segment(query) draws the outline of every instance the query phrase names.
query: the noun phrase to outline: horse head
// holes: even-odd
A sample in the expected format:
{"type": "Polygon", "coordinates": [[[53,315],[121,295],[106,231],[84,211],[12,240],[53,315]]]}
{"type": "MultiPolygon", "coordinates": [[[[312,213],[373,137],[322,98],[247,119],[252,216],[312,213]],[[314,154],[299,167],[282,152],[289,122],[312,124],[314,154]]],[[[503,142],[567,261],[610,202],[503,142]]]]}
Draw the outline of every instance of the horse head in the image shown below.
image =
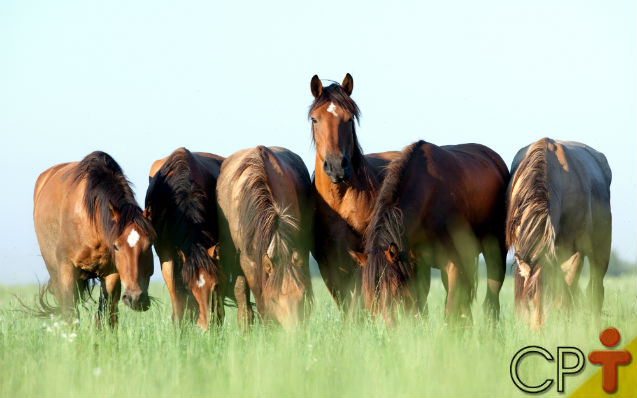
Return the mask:
{"type": "Polygon", "coordinates": [[[135,222],[129,222],[127,226],[123,228],[122,233],[114,240],[113,245],[114,258],[116,267],[119,274],[123,292],[121,298],[124,303],[135,311],[145,311],[149,309],[150,305],[150,299],[148,293],[149,280],[153,272],[153,258],[151,246],[154,234],[151,226],[145,222],[143,227],[135,222]]]}
{"type": "Polygon", "coordinates": [[[317,155],[316,165],[322,165],[322,170],[334,184],[348,183],[358,157],[362,156],[356,136],[354,122],[359,118],[359,109],[350,96],[353,88],[353,77],[348,73],[341,84],[334,83],[325,88],[316,74],[311,81],[311,91],[315,99],[310,109],[309,116],[312,122],[312,133],[317,155]]]}
{"type": "Polygon", "coordinates": [[[306,313],[306,306],[311,303],[310,297],[312,292],[310,279],[307,271],[309,267],[309,252],[295,249],[281,251],[277,254],[271,253],[264,253],[261,259],[261,263],[264,276],[262,280],[262,294],[265,318],[277,320],[285,329],[290,329],[304,320],[306,313]]]}

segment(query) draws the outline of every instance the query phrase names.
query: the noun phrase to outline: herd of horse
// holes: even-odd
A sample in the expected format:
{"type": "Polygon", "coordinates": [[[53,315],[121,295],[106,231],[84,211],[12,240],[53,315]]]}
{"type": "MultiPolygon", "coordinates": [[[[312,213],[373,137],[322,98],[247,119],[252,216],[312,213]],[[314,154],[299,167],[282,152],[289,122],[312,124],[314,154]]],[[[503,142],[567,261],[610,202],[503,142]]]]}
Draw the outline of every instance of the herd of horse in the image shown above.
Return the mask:
{"type": "Polygon", "coordinates": [[[44,309],[75,315],[78,302],[89,289],[89,280],[100,279],[99,320],[106,319],[113,327],[117,322],[117,306],[120,299],[134,310],[146,311],[151,304],[147,289],[153,270],[153,245],[171,298],[173,320],[178,323],[188,314],[194,314],[201,329],[223,322],[226,299],[237,303],[237,320],[243,329],[255,321],[250,291],[260,320],[277,322],[288,329],[303,320],[311,309],[313,299],[309,265],[310,251],[316,260],[327,289],[345,314],[364,308],[393,326],[401,313],[426,312],[432,267],[439,269],[446,294],[445,317],[451,322],[471,323],[471,304],[476,294],[478,259],[483,254],[487,271],[487,287],[483,307],[491,321],[497,320],[500,312],[499,293],[505,277],[507,249],[514,247],[515,308],[535,329],[543,326],[548,308],[567,310],[583,302],[578,284],[585,256],[590,260],[590,277],[587,294],[592,317],[600,315],[604,294],[603,279],[608,267],[611,237],[610,185],[611,171],[604,155],[583,144],[543,138],[517,152],[510,171],[497,153],[480,144],[438,146],[421,140],[399,151],[363,155],[355,129],[360,110],[352,99],[353,79],[348,73],[342,83],[324,87],[317,75],[309,83],[314,99],[309,110],[316,156],[313,179],[299,156],[284,148],[257,146],[225,157],[181,148],[152,164],[144,209],[137,204],[123,170],[107,153],[96,151],[79,161],[54,166],[39,175],[34,192],[34,225],[43,258],[51,277],[47,286],[58,306],[49,305],[44,290],[39,301],[44,309]]]}

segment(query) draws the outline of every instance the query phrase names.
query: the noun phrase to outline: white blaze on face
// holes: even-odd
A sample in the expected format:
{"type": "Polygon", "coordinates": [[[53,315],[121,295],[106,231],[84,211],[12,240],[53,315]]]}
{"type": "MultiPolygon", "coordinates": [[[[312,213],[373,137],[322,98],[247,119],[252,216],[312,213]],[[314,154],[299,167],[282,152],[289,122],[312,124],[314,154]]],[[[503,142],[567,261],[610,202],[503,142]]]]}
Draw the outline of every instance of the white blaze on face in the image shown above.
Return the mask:
{"type": "Polygon", "coordinates": [[[197,287],[198,287],[202,288],[200,287],[204,286],[205,282],[204,276],[202,272],[201,274],[200,272],[199,277],[196,283],[197,287]]]}
{"type": "Polygon", "coordinates": [[[338,114],[336,112],[336,107],[334,103],[332,101],[326,110],[334,115],[334,116],[338,116],[338,114]]]}
{"type": "Polygon", "coordinates": [[[137,243],[140,237],[139,233],[134,229],[132,229],[128,236],[127,241],[130,247],[133,248],[137,243]]]}

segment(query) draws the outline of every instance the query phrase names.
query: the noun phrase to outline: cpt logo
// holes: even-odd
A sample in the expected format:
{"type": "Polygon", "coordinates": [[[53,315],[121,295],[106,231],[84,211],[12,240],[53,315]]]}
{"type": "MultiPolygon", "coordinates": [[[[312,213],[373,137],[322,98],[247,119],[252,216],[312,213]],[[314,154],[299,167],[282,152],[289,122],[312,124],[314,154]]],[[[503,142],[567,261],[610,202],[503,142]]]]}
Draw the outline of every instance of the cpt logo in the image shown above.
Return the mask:
{"type": "MultiPolygon", "coordinates": [[[[617,388],[617,374],[618,366],[630,363],[632,355],[626,350],[595,350],[589,354],[588,359],[593,365],[602,365],[602,388],[609,393],[615,392],[617,388]]],[[[539,354],[551,363],[555,359],[545,348],[537,346],[527,346],[516,353],[511,362],[510,371],[512,380],[519,389],[528,393],[541,393],[550,388],[554,381],[553,379],[547,379],[539,385],[530,385],[521,380],[518,374],[519,365],[526,355],[539,354]]],[[[566,375],[573,375],[582,371],[585,365],[585,357],[581,350],[575,347],[557,347],[557,392],[564,393],[564,379],[566,375]],[[565,358],[570,355],[575,358],[576,362],[574,366],[567,367],[565,358]]],[[[610,349],[619,343],[620,335],[617,329],[611,327],[604,330],[599,337],[602,344],[610,349]]]]}

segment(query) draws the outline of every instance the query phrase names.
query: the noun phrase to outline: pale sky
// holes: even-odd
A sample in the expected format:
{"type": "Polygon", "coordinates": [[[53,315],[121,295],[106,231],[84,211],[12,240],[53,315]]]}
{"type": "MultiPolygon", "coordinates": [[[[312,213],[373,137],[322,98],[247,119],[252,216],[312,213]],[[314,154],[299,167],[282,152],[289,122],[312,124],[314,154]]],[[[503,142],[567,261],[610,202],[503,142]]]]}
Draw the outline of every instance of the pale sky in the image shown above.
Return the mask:
{"type": "Polygon", "coordinates": [[[484,143],[500,154],[509,166],[516,150],[545,136],[583,142],[606,154],[612,170],[613,249],[626,260],[637,260],[636,242],[637,198],[637,121],[636,3],[632,0],[594,1],[471,1],[355,2],[327,1],[316,2],[172,1],[40,1],[6,0],[0,1],[0,115],[2,190],[0,213],[0,283],[25,283],[49,279],[35,237],[32,216],[32,192],[38,174],[56,163],[79,160],[94,149],[111,153],[135,185],[138,202],[143,205],[150,164],[180,146],[227,156],[239,149],[263,144],[285,146],[301,155],[311,173],[315,167],[307,111],[312,99],[309,86],[312,75],[340,82],[348,71],[354,78],[353,98],[363,111],[358,134],[365,152],[396,150],[420,138],[439,145],[472,142],[484,143]]]}

